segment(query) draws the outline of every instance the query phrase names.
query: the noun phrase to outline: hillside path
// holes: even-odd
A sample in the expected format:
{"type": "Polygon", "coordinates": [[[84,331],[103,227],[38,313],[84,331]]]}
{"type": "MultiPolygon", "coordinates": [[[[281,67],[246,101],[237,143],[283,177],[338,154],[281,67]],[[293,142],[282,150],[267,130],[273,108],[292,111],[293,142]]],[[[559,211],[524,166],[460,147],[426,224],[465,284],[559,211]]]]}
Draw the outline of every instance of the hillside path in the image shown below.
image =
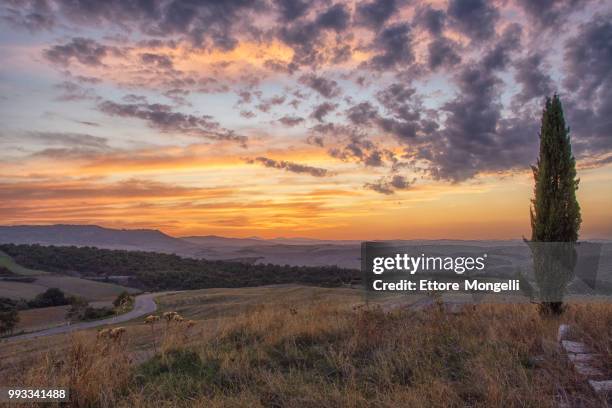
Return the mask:
{"type": "Polygon", "coordinates": [[[9,337],[0,340],[0,344],[20,340],[29,339],[72,332],[107,325],[111,325],[128,321],[144,315],[154,313],[157,309],[157,305],[154,300],[156,297],[177,292],[157,292],[155,293],[147,293],[136,296],[133,309],[126,313],[106,319],[77,323],[68,325],[58,326],[38,331],[9,337]]]}

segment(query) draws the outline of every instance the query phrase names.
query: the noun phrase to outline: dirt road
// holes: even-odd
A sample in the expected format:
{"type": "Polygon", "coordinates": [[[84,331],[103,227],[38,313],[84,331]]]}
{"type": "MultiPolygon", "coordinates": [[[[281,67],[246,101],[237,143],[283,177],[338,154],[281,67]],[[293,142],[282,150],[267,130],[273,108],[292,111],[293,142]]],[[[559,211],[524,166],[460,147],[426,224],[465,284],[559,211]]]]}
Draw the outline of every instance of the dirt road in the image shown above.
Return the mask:
{"type": "Polygon", "coordinates": [[[174,293],[176,292],[159,292],[157,293],[148,293],[136,296],[134,306],[130,312],[110,318],[88,322],[77,323],[73,324],[54,327],[36,332],[28,333],[10,337],[4,339],[0,339],[0,344],[13,341],[28,339],[59,334],[72,332],[80,330],[89,329],[101,326],[115,324],[125,322],[147,314],[154,313],[157,309],[157,305],[154,300],[158,296],[174,293]]]}

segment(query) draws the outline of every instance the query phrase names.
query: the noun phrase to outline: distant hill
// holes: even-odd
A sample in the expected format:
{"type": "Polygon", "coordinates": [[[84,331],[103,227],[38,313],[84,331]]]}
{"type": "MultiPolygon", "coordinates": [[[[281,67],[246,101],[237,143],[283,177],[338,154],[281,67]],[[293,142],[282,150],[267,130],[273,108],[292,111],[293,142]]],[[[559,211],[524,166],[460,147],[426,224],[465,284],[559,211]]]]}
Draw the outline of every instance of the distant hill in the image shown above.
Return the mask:
{"type": "Polygon", "coordinates": [[[111,249],[126,249],[152,251],[189,255],[194,254],[200,250],[198,246],[177,238],[172,237],[158,230],[146,229],[137,229],[131,230],[106,228],[94,225],[32,225],[10,226],[0,226],[0,243],[55,245],[66,246],[70,245],[79,246],[92,246],[111,249]]]}
{"type": "Polygon", "coordinates": [[[340,241],[318,240],[303,238],[289,238],[263,239],[255,237],[243,238],[230,238],[211,235],[176,238],[154,229],[116,229],[106,228],[95,225],[59,225],[36,225],[0,226],[0,243],[53,245],[60,246],[89,246],[107,249],[137,250],[181,255],[186,257],[203,258],[213,260],[233,260],[251,263],[270,263],[282,265],[307,266],[321,266],[334,265],[353,268],[359,268],[359,241],[340,241]]]}

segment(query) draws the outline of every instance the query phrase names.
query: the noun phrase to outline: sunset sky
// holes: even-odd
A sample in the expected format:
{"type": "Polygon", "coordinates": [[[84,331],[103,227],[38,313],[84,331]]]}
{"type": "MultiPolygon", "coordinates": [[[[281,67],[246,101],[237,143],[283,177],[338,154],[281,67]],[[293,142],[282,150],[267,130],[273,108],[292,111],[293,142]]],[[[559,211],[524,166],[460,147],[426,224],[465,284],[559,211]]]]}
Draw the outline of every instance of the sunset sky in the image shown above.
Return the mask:
{"type": "Polygon", "coordinates": [[[529,208],[533,182],[530,169],[537,157],[539,120],[544,97],[558,91],[564,105],[578,166],[584,238],[612,238],[612,2],[580,0],[476,0],[424,1],[378,0],[362,2],[267,0],[186,1],[174,0],[8,0],[0,4],[0,123],[0,224],[94,224],[118,228],[156,228],[173,235],[275,236],[339,239],[383,239],[404,238],[513,239],[529,235],[529,208]]]}

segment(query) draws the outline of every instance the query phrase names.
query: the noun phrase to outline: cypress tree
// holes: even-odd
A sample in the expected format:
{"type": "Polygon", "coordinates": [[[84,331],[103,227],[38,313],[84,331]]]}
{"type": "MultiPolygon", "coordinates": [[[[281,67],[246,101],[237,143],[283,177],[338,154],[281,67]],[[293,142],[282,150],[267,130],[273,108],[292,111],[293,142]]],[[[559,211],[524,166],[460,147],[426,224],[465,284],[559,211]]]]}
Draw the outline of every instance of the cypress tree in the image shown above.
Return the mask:
{"type": "MultiPolygon", "coordinates": [[[[544,242],[569,243],[565,244],[539,245],[540,250],[533,252],[536,277],[542,290],[551,292],[551,287],[564,288],[572,276],[563,276],[561,269],[572,272],[575,261],[575,253],[573,245],[577,240],[581,221],[580,208],[576,196],[579,181],[576,177],[575,159],[572,153],[569,130],[566,125],[562,105],[559,97],[556,93],[552,98],[547,97],[541,121],[539,158],[536,165],[532,167],[535,184],[531,210],[532,243],[544,242]],[[563,261],[565,268],[553,267],[553,262],[563,261]]],[[[562,313],[562,303],[554,296],[545,296],[541,305],[545,312],[562,313]]]]}

